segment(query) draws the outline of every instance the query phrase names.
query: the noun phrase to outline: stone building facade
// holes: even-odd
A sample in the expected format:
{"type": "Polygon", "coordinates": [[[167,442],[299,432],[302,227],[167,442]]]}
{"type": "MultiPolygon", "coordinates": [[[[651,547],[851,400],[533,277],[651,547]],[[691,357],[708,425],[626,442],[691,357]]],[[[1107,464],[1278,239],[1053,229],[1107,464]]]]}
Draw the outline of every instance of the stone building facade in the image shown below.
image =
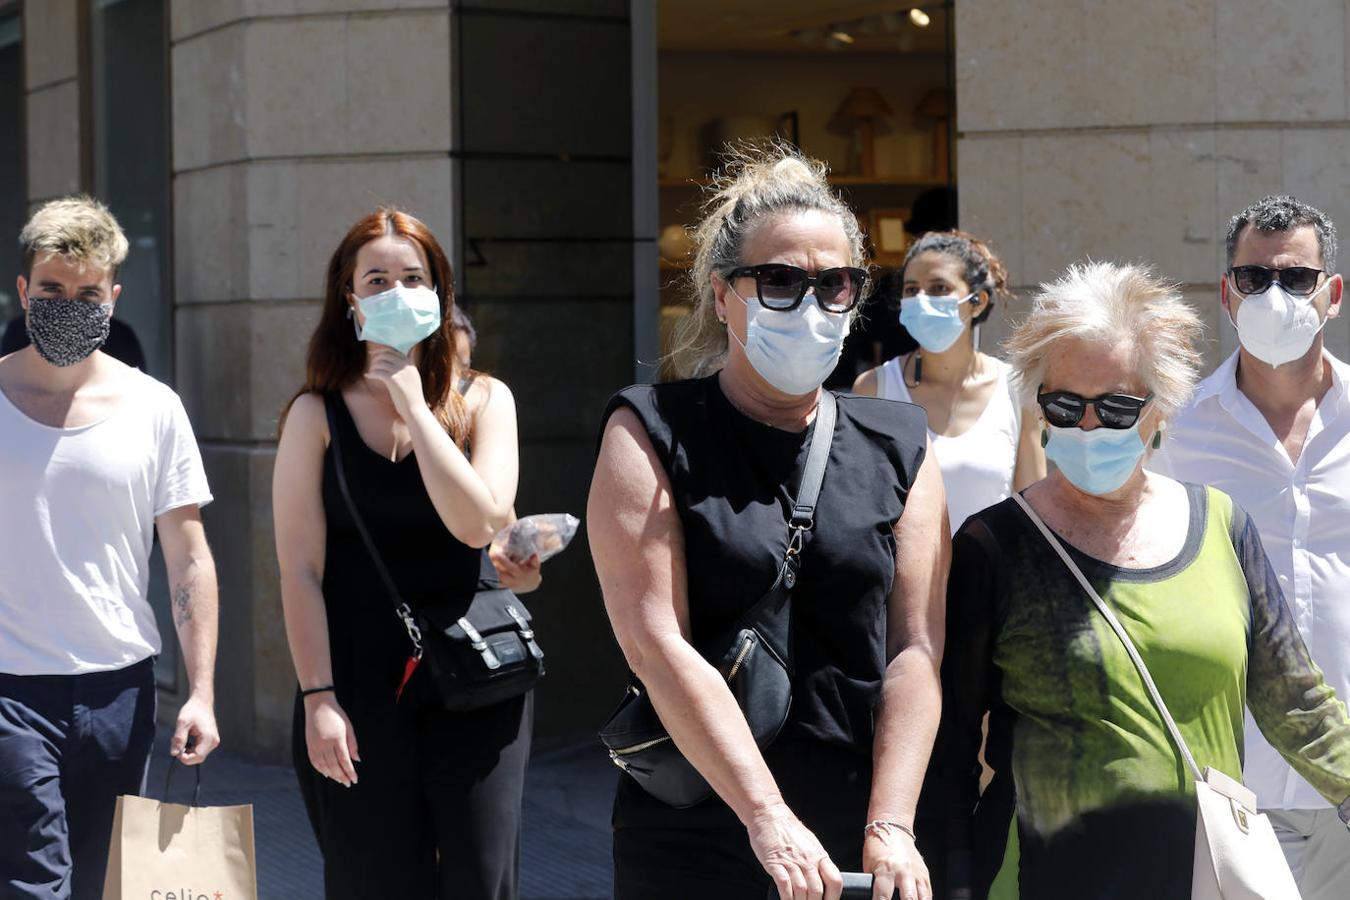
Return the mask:
{"type": "MultiPolygon", "coordinates": [[[[162,0],[165,57],[168,218],[158,314],[166,325],[159,371],[186,400],[218,500],[205,513],[222,585],[218,709],[226,742],[257,755],[280,759],[288,745],[294,683],[284,634],[270,522],[270,482],[278,411],[298,385],[328,255],[350,222],[379,204],[398,204],[424,219],[454,253],[461,296],[483,336],[475,362],[511,383],[519,404],[522,446],[521,512],[583,511],[599,414],[610,392],[650,373],[657,346],[653,0],[162,0]]],[[[962,226],[991,239],[1024,290],[1079,258],[1148,260],[1184,287],[1210,325],[1211,363],[1236,347],[1232,328],[1221,321],[1216,292],[1227,216],[1267,192],[1292,191],[1350,228],[1350,166],[1342,144],[1350,135],[1350,0],[1302,0],[1294,28],[1287,7],[1253,0],[1139,0],[1132,2],[957,0],[955,24],[959,188],[962,226]]],[[[74,190],[98,190],[98,133],[119,123],[97,113],[99,75],[87,68],[99,4],[84,0],[9,0],[22,12],[26,157],[22,185],[28,206],[74,190]]],[[[615,696],[623,671],[601,608],[583,534],[573,549],[549,564],[534,606],[552,670],[540,691],[540,735],[585,735],[615,696]]],[[[1334,352],[1350,354],[1350,330],[1339,321],[1327,328],[1334,352]]],[[[985,328],[985,347],[1005,331],[1006,314],[985,328]]],[[[163,681],[168,695],[178,689],[170,665],[163,681]]]]}

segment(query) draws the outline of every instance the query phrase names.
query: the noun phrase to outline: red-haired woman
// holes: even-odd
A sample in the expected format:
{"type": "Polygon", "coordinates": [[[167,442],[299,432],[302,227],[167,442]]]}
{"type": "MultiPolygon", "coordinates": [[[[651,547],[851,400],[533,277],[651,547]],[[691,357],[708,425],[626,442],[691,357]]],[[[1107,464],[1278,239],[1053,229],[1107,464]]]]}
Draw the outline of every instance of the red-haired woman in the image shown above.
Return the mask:
{"type": "Polygon", "coordinates": [[[273,506],[286,629],[300,687],[295,709],[292,756],[323,858],[327,898],[514,898],[517,894],[520,804],[533,715],[530,694],[470,712],[445,712],[423,666],[402,687],[411,644],[343,501],[334,466],[328,412],[331,407],[351,493],[402,595],[414,608],[472,595],[483,569],[483,549],[510,519],[517,486],[517,439],[514,400],[504,383],[463,367],[454,353],[452,272],[444,251],[423,223],[406,213],[387,209],[365,216],[352,227],[329,261],[321,320],[310,341],[305,382],[284,417],[273,481],[273,506]]]}

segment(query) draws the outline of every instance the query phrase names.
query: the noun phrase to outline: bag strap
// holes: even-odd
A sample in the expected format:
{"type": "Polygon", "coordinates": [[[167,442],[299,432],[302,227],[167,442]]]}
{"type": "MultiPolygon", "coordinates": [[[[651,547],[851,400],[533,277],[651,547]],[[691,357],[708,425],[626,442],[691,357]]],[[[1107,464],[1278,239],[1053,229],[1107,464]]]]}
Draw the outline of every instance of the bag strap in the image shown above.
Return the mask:
{"type": "Polygon", "coordinates": [[[804,545],[805,534],[813,528],[816,504],[822,487],[837,416],[836,398],[829,391],[822,389],[817,409],[815,424],[796,500],[788,518],[788,544],[775,583],[763,600],[751,609],[757,613],[761,605],[773,605],[772,596],[782,586],[789,591],[795,587],[801,563],[800,553],[804,545]]]}
{"type": "MultiPolygon", "coordinates": [[[[180,766],[187,767],[176,759],[171,759],[167,768],[164,792],[164,802],[169,802],[170,792],[174,774],[180,766]]],[[[199,800],[200,796],[202,776],[201,777],[202,764],[194,765],[195,783],[190,806],[195,807],[201,806],[199,800]]]]}
{"type": "Polygon", "coordinates": [[[420,628],[416,624],[411,608],[402,598],[393,579],[378,550],[351,493],[345,471],[345,463],[335,405],[342,400],[338,397],[326,394],[324,400],[330,435],[330,446],[333,452],[335,473],[345,505],[370,556],[377,572],[414,647],[414,657],[420,661],[423,651],[420,628]]]}
{"type": "Polygon", "coordinates": [[[1038,515],[1018,492],[1013,492],[1012,497],[1058,555],[1107,621],[1125,648],[1139,674],[1154,704],[1160,713],[1172,739],[1196,781],[1205,782],[1205,778],[1168,709],[1150,673],[1125,629],[1114,613],[1092,586],[1067,551],[1038,515]]]}
{"type": "Polygon", "coordinates": [[[789,527],[809,530],[813,524],[815,508],[822,485],[834,432],[837,413],[836,398],[827,390],[822,389],[818,405],[815,427],[797,498],[789,520],[789,527]]]}

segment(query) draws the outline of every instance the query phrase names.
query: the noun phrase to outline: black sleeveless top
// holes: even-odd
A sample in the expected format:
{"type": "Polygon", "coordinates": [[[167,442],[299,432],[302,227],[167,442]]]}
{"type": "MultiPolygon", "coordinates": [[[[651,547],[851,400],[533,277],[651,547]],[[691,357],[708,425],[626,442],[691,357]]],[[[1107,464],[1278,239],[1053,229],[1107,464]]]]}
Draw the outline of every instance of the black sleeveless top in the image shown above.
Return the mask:
{"type": "MultiPolygon", "coordinates": [[[[791,712],[780,742],[825,745],[857,757],[870,768],[874,706],[879,698],[886,662],[887,603],[894,576],[896,551],[892,528],[899,518],[925,452],[927,431],[924,411],[910,404],[845,394],[838,396],[838,417],[813,529],[804,545],[800,578],[793,594],[795,678],[791,712]]],[[[802,433],[787,432],[749,419],[728,402],[715,375],[696,380],[630,387],[611,399],[604,420],[620,406],[632,409],[641,420],[672,487],[676,509],[683,528],[692,638],[696,647],[725,630],[772,585],[787,542],[786,522],[800,483],[814,424],[802,433]]]]}
{"type": "MultiPolygon", "coordinates": [[[[493,571],[484,551],[463,544],[449,532],[431,502],[413,453],[394,463],[366,446],[342,397],[335,394],[332,401],[342,444],[344,469],[352,496],[401,595],[414,608],[446,604],[466,609],[483,574],[493,571]]],[[[392,709],[404,665],[412,649],[405,630],[348,511],[336,478],[334,445],[331,439],[323,464],[322,492],[327,530],[323,586],[334,680],[340,703],[368,709],[392,709]]],[[[422,692],[411,687],[402,702],[415,702],[422,692]]],[[[420,671],[413,679],[419,686],[426,674],[420,671]]]]}

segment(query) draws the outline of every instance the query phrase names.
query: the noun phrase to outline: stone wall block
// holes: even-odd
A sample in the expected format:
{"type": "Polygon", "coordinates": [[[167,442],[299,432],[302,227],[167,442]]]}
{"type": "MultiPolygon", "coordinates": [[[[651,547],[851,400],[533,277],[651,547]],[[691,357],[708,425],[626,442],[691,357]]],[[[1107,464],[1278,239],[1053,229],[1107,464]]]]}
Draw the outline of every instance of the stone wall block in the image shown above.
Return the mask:
{"type": "MultiPolygon", "coordinates": [[[[1281,161],[1283,190],[1323,211],[1335,222],[1343,235],[1350,234],[1350,158],[1345,154],[1350,137],[1350,128],[1319,129],[1287,129],[1282,136],[1283,153],[1281,161]]],[[[1344,272],[1347,250],[1343,251],[1336,267],[1344,272]]],[[[1342,247],[1346,247],[1346,237],[1341,237],[1342,247]]]]}
{"type": "Polygon", "coordinates": [[[1213,131],[1160,129],[1150,133],[1150,175],[1152,238],[1150,258],[1163,276],[1182,282],[1204,282],[1215,277],[1223,236],[1216,233],[1216,191],[1215,137],[1213,131]]]}
{"type": "MultiPolygon", "coordinates": [[[[1080,36],[1071,48],[1056,48],[1044,56],[1052,63],[1060,52],[1081,54],[1086,80],[1071,84],[1080,115],[1055,123],[1059,127],[1148,125],[1213,121],[1216,107],[1216,88],[1211,74],[1215,60],[1214,19],[1215,0],[1133,0],[1127,3],[1090,1],[1081,3],[1084,15],[1080,36]]],[[[1044,4],[1054,9],[1066,5],[1061,2],[1044,4]]]]}
{"type": "Polygon", "coordinates": [[[246,135],[248,156],[265,157],[351,152],[346,143],[347,85],[345,73],[348,68],[345,19],[326,18],[266,19],[248,25],[244,49],[245,90],[249,100],[246,135]]]}
{"type": "Polygon", "coordinates": [[[308,341],[319,319],[319,304],[306,302],[256,305],[252,307],[250,326],[249,370],[250,388],[250,439],[267,442],[276,438],[280,411],[289,398],[301,387],[308,341]]]}
{"type": "Polygon", "coordinates": [[[453,218],[451,183],[451,161],[446,157],[391,160],[308,162],[297,165],[298,176],[296,219],[299,237],[297,255],[304,296],[318,296],[323,288],[324,274],[331,255],[351,225],[359,218],[385,205],[397,206],[422,220],[438,238],[448,255],[452,249],[451,229],[453,218]]]}
{"type": "Polygon", "coordinates": [[[173,137],[173,169],[179,172],[242,159],[246,155],[248,102],[245,89],[243,52],[248,26],[241,23],[175,44],[171,50],[173,137]]]}
{"type": "Polygon", "coordinates": [[[1017,137],[985,137],[959,139],[957,147],[962,173],[959,196],[961,227],[987,241],[1007,268],[1013,284],[1024,284],[1022,200],[1022,140],[1017,137]]]}
{"type": "Polygon", "coordinates": [[[383,152],[444,150],[450,146],[450,46],[448,10],[423,14],[351,18],[346,25],[346,142],[349,152],[383,152]]]}
{"type": "Polygon", "coordinates": [[[248,195],[245,166],[230,165],[181,174],[174,180],[174,268],[175,302],[179,305],[240,299],[249,281],[249,244],[246,223],[248,195]]]}
{"type": "Polygon", "coordinates": [[[1128,3],[1090,2],[1023,3],[1018,0],[984,0],[956,7],[959,51],[957,57],[958,126],[963,132],[1108,126],[1127,126],[1212,120],[1216,101],[1214,80],[1204,74],[1212,71],[1214,52],[1214,0],[1138,0],[1128,3]]]}
{"type": "Polygon", "coordinates": [[[1281,192],[1283,188],[1283,138],[1280,131],[1273,129],[1222,129],[1215,132],[1217,190],[1216,195],[1216,232],[1218,243],[1218,271],[1226,267],[1225,241],[1229,219],[1251,203],[1267,195],[1281,192]]]}
{"type": "Polygon", "coordinates": [[[290,161],[260,161],[248,165],[246,177],[247,201],[248,297],[288,299],[317,295],[322,288],[323,272],[303,271],[298,250],[301,232],[298,216],[300,186],[297,170],[301,164],[290,161]]]}
{"type": "Polygon", "coordinates": [[[1022,283],[1036,283],[1055,276],[1070,263],[1083,260],[1124,261],[1148,260],[1153,250],[1153,233],[1156,225],[1151,219],[1151,202],[1147,186],[1150,173],[1148,133],[1066,134],[1023,138],[1023,273],[1017,280],[1022,283]]]}
{"type": "Polygon", "coordinates": [[[1010,129],[1051,127],[1062,118],[1074,119],[1069,86],[1084,80],[1083,62],[1074,36],[1081,33],[1082,13],[1077,4],[1022,3],[1017,0],[985,0],[978,4],[955,4],[956,28],[962,47],[956,58],[957,125],[960,131],[994,131],[1010,129]]]}
{"type": "Polygon", "coordinates": [[[29,0],[23,9],[26,81],[29,92],[58,82],[76,79],[78,73],[79,58],[78,35],[78,4],[83,0],[29,0]]]}
{"type": "Polygon", "coordinates": [[[182,398],[199,441],[243,441],[251,438],[250,324],[251,316],[247,307],[233,304],[203,304],[179,307],[175,320],[178,393],[182,398]]]}
{"type": "Polygon", "coordinates": [[[79,90],[76,82],[68,81],[30,93],[27,98],[27,139],[29,200],[34,201],[43,200],[79,191],[81,178],[79,122],[79,90]]]}
{"type": "Polygon", "coordinates": [[[1308,121],[1347,118],[1345,0],[1301,0],[1292,19],[1291,8],[1280,4],[1218,2],[1215,7],[1217,110],[1219,121],[1308,121]]]}

